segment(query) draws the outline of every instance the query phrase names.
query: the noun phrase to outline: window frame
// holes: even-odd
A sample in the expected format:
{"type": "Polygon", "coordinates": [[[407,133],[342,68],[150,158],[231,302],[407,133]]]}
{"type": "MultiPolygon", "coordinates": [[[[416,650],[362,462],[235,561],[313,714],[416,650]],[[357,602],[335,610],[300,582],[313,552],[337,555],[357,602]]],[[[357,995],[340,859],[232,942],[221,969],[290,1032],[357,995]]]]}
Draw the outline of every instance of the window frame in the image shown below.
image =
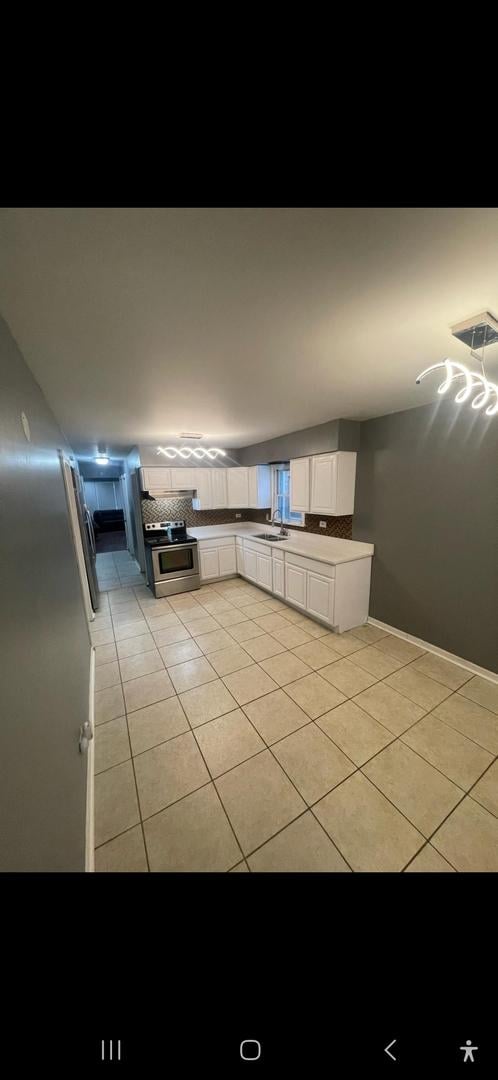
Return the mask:
{"type": "MultiPolygon", "coordinates": [[[[278,505],[277,490],[277,475],[279,472],[286,471],[289,473],[289,482],[290,480],[290,462],[282,462],[280,463],[271,465],[271,515],[273,520],[276,511],[280,509],[278,505]]],[[[301,528],[305,526],[305,516],[304,512],[293,511],[294,514],[299,514],[300,520],[284,518],[282,520],[282,524],[292,526],[297,528],[301,528]]],[[[277,523],[280,524],[280,516],[277,523]]]]}

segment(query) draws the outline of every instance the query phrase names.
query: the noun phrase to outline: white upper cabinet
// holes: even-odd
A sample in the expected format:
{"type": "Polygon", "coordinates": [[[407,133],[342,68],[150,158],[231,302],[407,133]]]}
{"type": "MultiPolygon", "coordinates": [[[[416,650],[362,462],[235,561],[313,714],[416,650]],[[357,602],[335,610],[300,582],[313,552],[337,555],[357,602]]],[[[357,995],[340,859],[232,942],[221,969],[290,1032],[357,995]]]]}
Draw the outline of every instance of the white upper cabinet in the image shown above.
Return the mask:
{"type": "Polygon", "coordinates": [[[310,508],[310,457],[295,459],[290,461],[290,507],[291,511],[302,512],[309,512],[310,508]]]}
{"type": "Polygon", "coordinates": [[[211,485],[211,501],[210,508],[214,509],[227,507],[227,468],[210,468],[209,470],[211,485]]]}
{"type": "Polygon", "coordinates": [[[230,508],[245,508],[249,507],[249,469],[246,467],[232,467],[226,469],[227,477],[227,506],[230,508]]]}
{"type": "Polygon", "coordinates": [[[271,471],[269,465],[260,465],[248,468],[249,484],[249,508],[271,508],[271,471]]]}
{"type": "Polygon", "coordinates": [[[352,515],[354,507],[355,476],[356,468],[356,452],[338,451],[334,453],[314,456],[311,459],[311,489],[310,512],[332,516],[352,515]]]}
{"type": "Polygon", "coordinates": [[[156,488],[156,489],[171,490],[171,468],[159,466],[154,467],[142,468],[140,470],[141,487],[143,491],[147,491],[156,488]]]}

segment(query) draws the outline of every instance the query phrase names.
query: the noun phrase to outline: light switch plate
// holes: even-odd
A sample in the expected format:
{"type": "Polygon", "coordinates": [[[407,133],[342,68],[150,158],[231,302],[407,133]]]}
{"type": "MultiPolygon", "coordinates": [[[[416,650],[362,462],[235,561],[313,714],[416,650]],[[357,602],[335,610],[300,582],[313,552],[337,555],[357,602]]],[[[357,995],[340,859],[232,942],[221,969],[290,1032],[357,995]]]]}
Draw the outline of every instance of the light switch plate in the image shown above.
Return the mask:
{"type": "Polygon", "coordinates": [[[241,518],[241,514],[240,513],[236,513],[235,516],[236,519],[240,519],[241,518]]]}
{"type": "Polygon", "coordinates": [[[319,527],[324,528],[326,528],[326,521],[321,520],[319,523],[319,527]]]}

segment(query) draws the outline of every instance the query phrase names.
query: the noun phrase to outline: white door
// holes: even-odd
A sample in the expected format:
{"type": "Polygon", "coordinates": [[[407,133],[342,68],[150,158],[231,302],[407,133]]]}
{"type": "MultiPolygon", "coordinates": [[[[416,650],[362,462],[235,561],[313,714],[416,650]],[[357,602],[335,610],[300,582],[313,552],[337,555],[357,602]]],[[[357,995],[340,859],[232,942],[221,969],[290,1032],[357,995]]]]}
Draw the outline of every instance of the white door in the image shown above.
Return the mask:
{"type": "Polygon", "coordinates": [[[200,561],[200,573],[202,579],[217,578],[220,576],[219,569],[219,564],[218,549],[209,549],[204,551],[202,550],[199,551],[200,561]]]}
{"type": "Polygon", "coordinates": [[[242,545],[236,545],[236,561],[237,573],[242,576],[246,575],[245,574],[244,554],[244,550],[242,545]]]}
{"type": "Polygon", "coordinates": [[[256,551],[252,549],[246,548],[244,550],[244,554],[245,576],[251,580],[257,581],[257,562],[256,551]]]}
{"type": "Polygon", "coordinates": [[[249,488],[248,469],[244,467],[227,468],[228,502],[228,508],[244,508],[249,506],[249,488]]]}
{"type": "Polygon", "coordinates": [[[306,571],[302,568],[290,563],[285,562],[285,598],[299,607],[306,609],[306,571]]]}
{"type": "Polygon", "coordinates": [[[307,609],[309,613],[327,621],[333,623],[334,580],[316,573],[308,571],[307,592],[307,609]]]}
{"type": "Polygon", "coordinates": [[[273,559],[273,594],[280,596],[284,596],[284,561],[279,559],[273,559]]]}
{"type": "Polygon", "coordinates": [[[310,459],[308,458],[290,460],[290,510],[298,512],[308,512],[310,508],[310,496],[309,492],[310,482],[310,459]]]}
{"type": "Polygon", "coordinates": [[[211,508],[215,509],[220,508],[226,508],[228,504],[227,501],[227,474],[228,470],[224,468],[213,468],[209,470],[211,475],[211,508]]]}
{"type": "Polygon", "coordinates": [[[220,576],[236,573],[236,560],[235,545],[231,545],[218,548],[219,564],[219,572],[220,576]]]}
{"type": "Polygon", "coordinates": [[[258,553],[257,556],[257,582],[262,586],[272,591],[272,558],[258,553]]]}

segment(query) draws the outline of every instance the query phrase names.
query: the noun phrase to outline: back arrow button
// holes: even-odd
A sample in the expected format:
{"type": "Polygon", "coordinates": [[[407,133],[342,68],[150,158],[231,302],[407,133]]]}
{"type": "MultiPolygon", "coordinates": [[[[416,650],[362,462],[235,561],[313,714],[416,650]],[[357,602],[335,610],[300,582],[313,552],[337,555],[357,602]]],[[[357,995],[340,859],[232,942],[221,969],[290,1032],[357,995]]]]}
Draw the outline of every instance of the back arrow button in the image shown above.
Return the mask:
{"type": "Polygon", "coordinates": [[[393,1061],[397,1061],[397,1058],[391,1053],[391,1049],[397,1041],[395,1037],[384,1049],[384,1051],[393,1061]]]}

